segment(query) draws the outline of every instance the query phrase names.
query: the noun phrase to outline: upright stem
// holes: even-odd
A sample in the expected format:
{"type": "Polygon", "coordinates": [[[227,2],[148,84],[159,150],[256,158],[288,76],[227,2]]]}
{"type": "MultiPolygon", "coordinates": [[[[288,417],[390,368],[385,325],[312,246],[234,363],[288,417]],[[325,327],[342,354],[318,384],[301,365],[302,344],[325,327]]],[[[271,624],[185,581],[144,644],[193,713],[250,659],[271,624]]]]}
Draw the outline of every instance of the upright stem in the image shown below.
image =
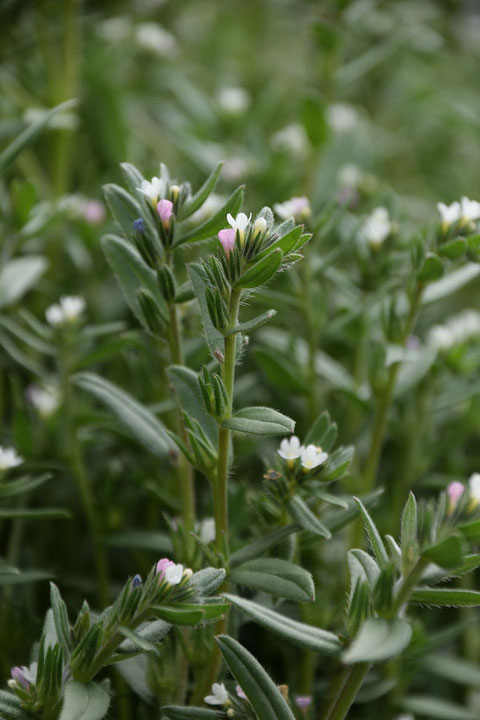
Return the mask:
{"type": "MultiPolygon", "coordinates": [[[[189,531],[193,530],[195,522],[195,494],[193,473],[193,469],[184,456],[180,455],[179,459],[178,470],[180,481],[182,509],[182,515],[185,527],[189,531]]],[[[172,302],[169,306],[170,319],[169,334],[170,356],[172,364],[183,365],[183,359],[179,328],[178,314],[176,305],[172,302]]],[[[177,429],[182,441],[188,445],[188,438],[181,408],[177,403],[177,429]]]]}
{"type": "Polygon", "coordinates": [[[400,586],[394,601],[391,613],[392,618],[393,617],[397,616],[403,606],[408,600],[414,588],[418,583],[428,562],[422,558],[419,558],[417,562],[403,579],[400,586]]]}
{"type": "Polygon", "coordinates": [[[359,691],[372,663],[365,662],[358,663],[346,668],[343,673],[342,680],[339,691],[333,702],[325,711],[321,716],[321,720],[344,720],[359,691]]]}
{"type": "MultiPolygon", "coordinates": [[[[230,438],[230,431],[224,427],[220,427],[218,439],[218,453],[217,470],[214,485],[213,492],[215,527],[216,529],[215,546],[216,551],[223,554],[228,563],[228,477],[230,438]]],[[[224,358],[222,376],[228,397],[228,403],[226,417],[230,417],[232,412],[235,369],[236,347],[236,334],[232,334],[225,337],[224,358]]],[[[231,326],[237,325],[238,312],[240,301],[241,290],[233,287],[230,298],[230,322],[231,326]]]]}
{"type": "MultiPolygon", "coordinates": [[[[365,464],[362,491],[367,493],[372,491],[375,485],[379,463],[385,435],[389,410],[393,399],[400,363],[396,363],[390,366],[386,385],[378,403],[375,421],[369,450],[365,464]]],[[[409,311],[402,336],[402,345],[405,345],[413,329],[418,312],[423,289],[423,285],[417,285],[411,299],[409,311]]]]}

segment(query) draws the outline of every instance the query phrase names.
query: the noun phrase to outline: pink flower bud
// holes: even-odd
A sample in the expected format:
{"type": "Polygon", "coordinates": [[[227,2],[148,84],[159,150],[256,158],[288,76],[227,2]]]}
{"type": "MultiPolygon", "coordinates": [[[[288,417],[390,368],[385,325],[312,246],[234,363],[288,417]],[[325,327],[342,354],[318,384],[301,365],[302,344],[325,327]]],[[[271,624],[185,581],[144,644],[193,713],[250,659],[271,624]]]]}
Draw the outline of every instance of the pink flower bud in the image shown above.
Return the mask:
{"type": "Polygon", "coordinates": [[[454,481],[448,485],[447,489],[447,493],[449,501],[449,507],[450,511],[453,511],[463,494],[465,488],[463,484],[458,481],[454,481]]]}
{"type": "Polygon", "coordinates": [[[164,579],[167,568],[174,566],[176,564],[167,558],[163,558],[158,561],[156,568],[156,572],[159,576],[160,580],[164,579]]]}
{"type": "Polygon", "coordinates": [[[228,259],[230,251],[233,249],[235,242],[236,232],[234,228],[228,229],[223,229],[218,232],[218,236],[219,240],[222,245],[228,259]]]}
{"type": "Polygon", "coordinates": [[[162,199],[157,204],[157,211],[159,216],[161,220],[164,225],[168,225],[171,216],[173,211],[173,204],[170,200],[162,199]]]}
{"type": "Polygon", "coordinates": [[[85,204],[83,210],[84,219],[85,219],[87,223],[94,225],[102,222],[105,218],[105,206],[100,202],[96,200],[88,200],[85,204]]]}
{"type": "Polygon", "coordinates": [[[295,705],[301,709],[304,710],[308,709],[312,702],[312,697],[310,696],[298,696],[296,697],[295,698],[295,705]]]}
{"type": "Polygon", "coordinates": [[[29,689],[30,684],[26,677],[25,672],[26,668],[24,667],[15,666],[11,670],[11,678],[17,683],[22,686],[26,689],[29,689]]]}
{"type": "Polygon", "coordinates": [[[241,686],[237,684],[235,688],[236,692],[237,695],[240,699],[247,700],[247,697],[241,686]]]}

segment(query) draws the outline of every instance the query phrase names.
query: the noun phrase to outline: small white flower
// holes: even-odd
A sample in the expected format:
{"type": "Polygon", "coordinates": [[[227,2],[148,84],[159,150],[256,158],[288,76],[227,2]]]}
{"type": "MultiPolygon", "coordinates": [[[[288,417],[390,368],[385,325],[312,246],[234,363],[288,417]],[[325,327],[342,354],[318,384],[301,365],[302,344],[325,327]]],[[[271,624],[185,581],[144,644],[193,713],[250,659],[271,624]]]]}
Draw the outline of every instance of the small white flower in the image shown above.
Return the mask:
{"type": "Polygon", "coordinates": [[[470,500],[471,504],[475,507],[480,504],[480,473],[476,472],[471,475],[468,482],[470,500]]]}
{"type": "Polygon", "coordinates": [[[248,226],[251,220],[252,214],[248,216],[242,212],[238,213],[235,219],[233,217],[229,212],[227,218],[228,222],[233,229],[237,230],[242,234],[248,226]]]}
{"type": "Polygon", "coordinates": [[[296,157],[302,157],[306,155],[309,143],[307,135],[303,126],[297,123],[292,123],[274,134],[271,139],[271,146],[274,150],[287,152],[296,157]]]}
{"type": "Polygon", "coordinates": [[[434,326],[429,330],[428,340],[431,345],[440,351],[448,350],[455,346],[469,341],[480,336],[480,314],[477,310],[467,309],[449,318],[444,324],[434,326]]]}
{"type": "Polygon", "coordinates": [[[182,581],[184,568],[182,564],[174,564],[166,568],[165,573],[165,579],[168,584],[173,585],[178,585],[182,581]]]}
{"type": "Polygon", "coordinates": [[[245,157],[239,156],[232,156],[225,159],[222,172],[224,178],[229,181],[237,181],[246,175],[250,170],[250,163],[245,157]]]}
{"type": "Polygon", "coordinates": [[[350,163],[342,166],[338,172],[337,178],[340,186],[344,188],[348,188],[355,189],[360,183],[363,177],[363,173],[361,169],[354,164],[350,163]]]}
{"type": "Polygon", "coordinates": [[[154,176],[151,181],[143,180],[140,187],[137,189],[151,200],[152,204],[155,206],[163,194],[164,188],[164,184],[163,180],[155,176],[154,176]]]}
{"type": "Polygon", "coordinates": [[[3,472],[15,467],[16,467],[24,462],[23,458],[12,448],[4,448],[0,446],[0,472],[3,472]]]}
{"type": "Polygon", "coordinates": [[[60,397],[56,388],[52,386],[38,387],[40,386],[32,385],[27,392],[28,398],[32,404],[43,418],[47,418],[53,415],[59,407],[60,401],[60,397]]]}
{"type": "Polygon", "coordinates": [[[266,219],[262,216],[256,219],[254,224],[253,233],[255,237],[259,234],[265,232],[267,229],[267,223],[266,219]]]}
{"type": "Polygon", "coordinates": [[[212,694],[204,697],[204,702],[210,705],[225,705],[229,703],[229,696],[224,684],[222,683],[214,683],[212,686],[212,694]]]}
{"type": "Polygon", "coordinates": [[[84,298],[79,296],[62,296],[59,302],[47,308],[45,315],[48,323],[55,327],[71,323],[76,322],[85,309],[86,305],[84,298]]]}
{"type": "Polygon", "coordinates": [[[333,130],[338,133],[343,133],[352,131],[358,123],[358,114],[354,107],[350,105],[342,103],[330,105],[327,111],[327,120],[333,130]]]}
{"type": "Polygon", "coordinates": [[[388,210],[384,207],[378,207],[374,209],[365,222],[361,231],[361,236],[363,240],[367,241],[372,248],[379,248],[390,234],[392,229],[392,225],[389,217],[388,210]]]}
{"type": "Polygon", "coordinates": [[[274,205],[274,210],[279,217],[286,220],[292,217],[296,219],[300,219],[308,217],[311,212],[310,204],[308,198],[304,196],[299,197],[294,197],[282,203],[278,203],[274,205]]]}
{"type": "Polygon", "coordinates": [[[303,468],[307,470],[311,470],[324,464],[328,457],[328,453],[323,451],[322,448],[316,446],[312,444],[302,449],[301,454],[301,464],[303,468]]]}
{"type": "Polygon", "coordinates": [[[178,47],[176,38],[172,34],[156,23],[152,22],[144,22],[138,24],[135,29],[135,39],[139,47],[147,52],[151,52],[161,57],[171,57],[176,54],[178,47]]]}
{"type": "Polygon", "coordinates": [[[206,518],[200,522],[200,527],[199,534],[201,542],[205,544],[208,544],[214,540],[216,536],[215,523],[213,516],[212,518],[206,518]]]}
{"type": "Polygon", "coordinates": [[[461,207],[459,202],[456,201],[451,204],[447,205],[441,202],[437,203],[437,208],[440,214],[443,225],[447,228],[452,224],[456,222],[460,219],[461,215],[461,207]]]}
{"type": "Polygon", "coordinates": [[[464,222],[477,221],[480,217],[480,202],[474,201],[466,197],[461,197],[461,218],[464,222]]]}
{"type": "Polygon", "coordinates": [[[218,102],[221,109],[225,112],[234,115],[240,114],[246,111],[250,103],[250,97],[247,91],[241,87],[226,87],[221,90],[218,95],[218,102]]]}
{"type": "Polygon", "coordinates": [[[301,456],[303,450],[303,446],[301,446],[299,438],[296,436],[291,436],[290,438],[286,438],[281,441],[280,447],[277,451],[282,458],[287,461],[291,461],[296,459],[301,456]]]}

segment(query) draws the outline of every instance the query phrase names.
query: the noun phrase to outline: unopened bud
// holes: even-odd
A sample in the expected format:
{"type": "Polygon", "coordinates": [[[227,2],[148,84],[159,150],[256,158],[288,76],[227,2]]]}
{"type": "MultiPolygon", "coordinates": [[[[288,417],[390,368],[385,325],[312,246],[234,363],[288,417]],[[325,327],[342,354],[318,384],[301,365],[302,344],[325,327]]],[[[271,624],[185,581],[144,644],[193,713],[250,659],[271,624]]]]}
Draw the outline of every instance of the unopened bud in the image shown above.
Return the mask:
{"type": "Polygon", "coordinates": [[[257,218],[254,224],[253,232],[253,236],[254,238],[259,234],[265,232],[267,229],[267,223],[265,218],[264,217],[261,217],[257,218]]]}
{"type": "Polygon", "coordinates": [[[174,184],[170,186],[170,195],[174,203],[178,199],[179,191],[180,193],[180,188],[178,185],[174,184]]]}

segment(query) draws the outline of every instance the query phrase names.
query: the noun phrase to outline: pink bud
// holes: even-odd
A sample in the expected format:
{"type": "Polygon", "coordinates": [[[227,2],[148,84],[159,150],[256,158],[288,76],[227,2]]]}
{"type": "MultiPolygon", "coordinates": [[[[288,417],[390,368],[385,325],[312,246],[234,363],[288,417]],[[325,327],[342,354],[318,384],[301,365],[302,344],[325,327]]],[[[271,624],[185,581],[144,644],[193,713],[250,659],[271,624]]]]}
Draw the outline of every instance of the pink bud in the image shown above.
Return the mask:
{"type": "Polygon", "coordinates": [[[160,580],[164,579],[167,568],[175,565],[174,561],[173,563],[169,558],[163,558],[158,561],[156,568],[156,573],[160,576],[160,580]]]}
{"type": "Polygon", "coordinates": [[[310,696],[297,696],[295,699],[295,705],[301,709],[304,710],[308,709],[312,702],[312,697],[310,696]]]}
{"type": "Polygon", "coordinates": [[[463,494],[464,490],[464,485],[458,481],[454,481],[448,485],[447,489],[447,493],[450,503],[450,505],[454,508],[457,504],[463,494]]]}
{"type": "Polygon", "coordinates": [[[237,684],[235,688],[236,692],[237,695],[240,699],[247,700],[247,697],[240,685],[237,684]]]}
{"type": "Polygon", "coordinates": [[[158,202],[157,206],[157,211],[160,218],[163,224],[168,224],[173,211],[173,203],[169,200],[163,199],[158,202]]]}
{"type": "Polygon", "coordinates": [[[11,678],[26,689],[29,689],[30,684],[25,676],[25,672],[26,668],[22,667],[16,666],[11,669],[11,678]]]}
{"type": "Polygon", "coordinates": [[[94,225],[102,222],[105,218],[105,206],[100,202],[96,200],[88,200],[85,204],[83,210],[83,214],[86,221],[90,224],[94,225]]]}
{"type": "Polygon", "coordinates": [[[218,236],[219,240],[222,245],[228,259],[230,251],[233,249],[235,243],[236,231],[232,227],[227,229],[223,229],[218,232],[218,236]]]}

